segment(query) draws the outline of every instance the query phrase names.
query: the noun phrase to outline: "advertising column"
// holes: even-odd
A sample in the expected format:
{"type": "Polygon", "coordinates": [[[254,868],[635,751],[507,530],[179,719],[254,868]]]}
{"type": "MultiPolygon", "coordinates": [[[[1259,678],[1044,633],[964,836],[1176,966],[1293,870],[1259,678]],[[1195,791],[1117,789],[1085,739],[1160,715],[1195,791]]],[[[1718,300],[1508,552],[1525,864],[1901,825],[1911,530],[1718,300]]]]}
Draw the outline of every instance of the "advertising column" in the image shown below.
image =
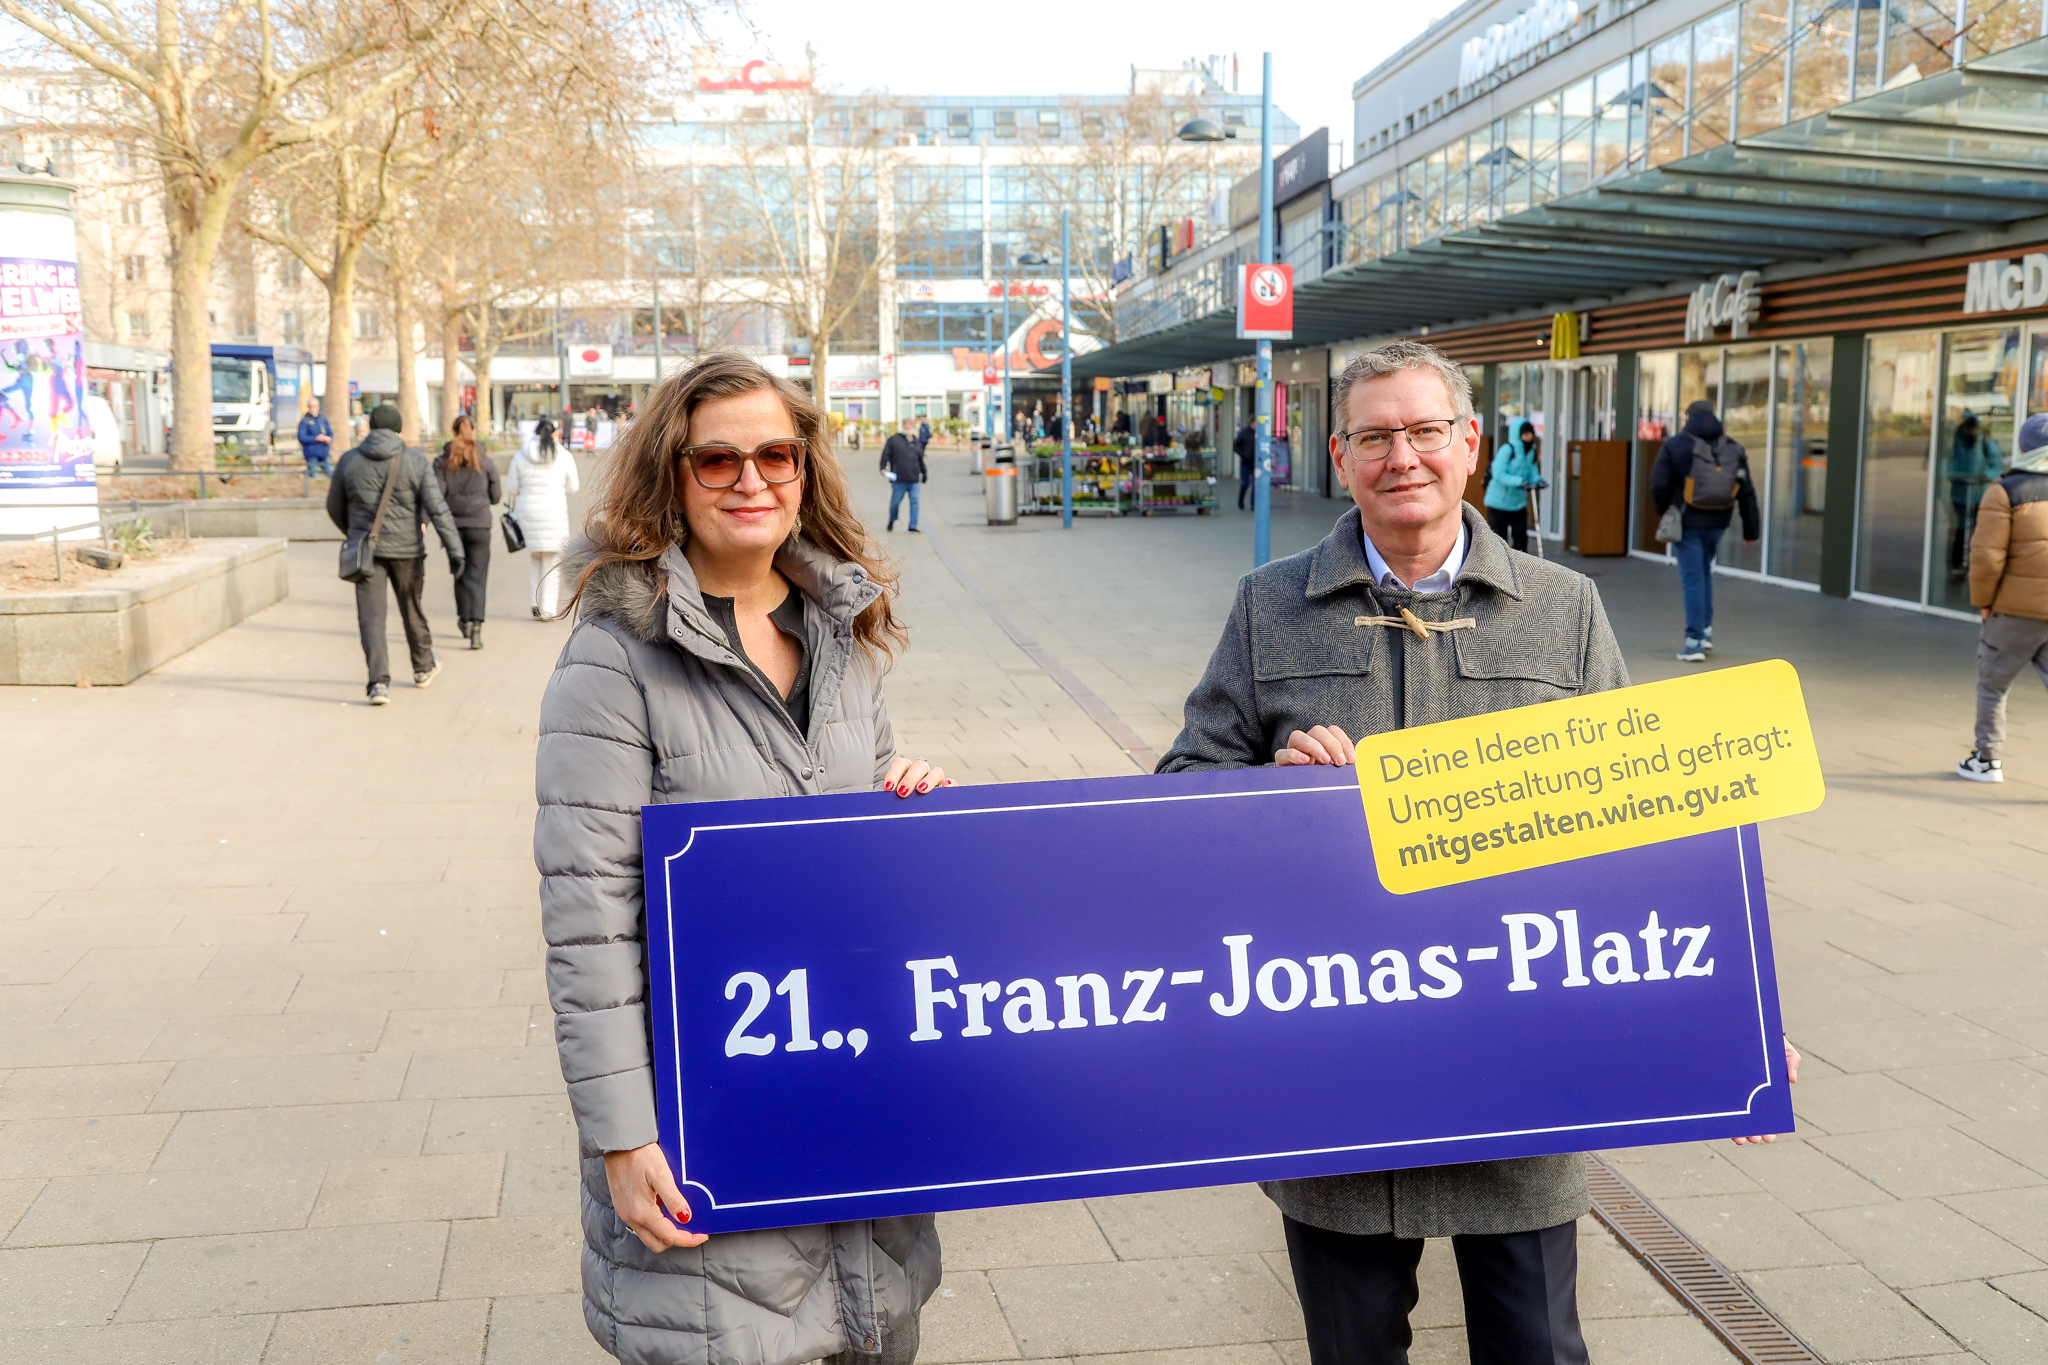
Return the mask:
{"type": "Polygon", "coordinates": [[[70,186],[43,178],[0,177],[0,535],[32,535],[62,528],[68,538],[97,535],[97,493],[87,413],[83,325],[70,186]]]}

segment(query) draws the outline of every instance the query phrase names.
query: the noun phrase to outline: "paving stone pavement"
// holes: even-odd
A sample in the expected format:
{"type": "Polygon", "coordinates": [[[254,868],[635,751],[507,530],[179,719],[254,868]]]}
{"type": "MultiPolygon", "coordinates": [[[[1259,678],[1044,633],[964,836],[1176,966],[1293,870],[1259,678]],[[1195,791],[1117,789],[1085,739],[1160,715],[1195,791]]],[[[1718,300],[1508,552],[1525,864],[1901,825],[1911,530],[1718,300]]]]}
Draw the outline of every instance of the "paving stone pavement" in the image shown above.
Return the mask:
{"type": "MultiPolygon", "coordinates": [[[[578,1311],[573,1137],[550,1042],[529,849],[533,726],[538,696],[567,627],[526,617],[522,557],[499,556],[485,652],[457,650],[446,581],[432,574],[429,601],[448,667],[432,689],[365,708],[350,599],[321,544],[292,548],[293,597],[123,689],[0,689],[0,1360],[46,1363],[473,1362],[507,1365],[601,1361],[578,1311]]],[[[1981,790],[1943,775],[1968,741],[1970,627],[1778,589],[1722,583],[1722,662],[1783,655],[1802,666],[1832,783],[1827,807],[1765,831],[1788,1027],[1808,1054],[1800,1136],[1760,1150],[1698,1145],[1609,1155],[1832,1360],[2038,1361],[2048,1357],[2048,1129],[2042,873],[2048,862],[2048,703],[2024,691],[2014,701],[2013,781],[1981,790]]],[[[963,457],[935,452],[926,537],[896,533],[915,645],[888,683],[902,744],[980,782],[1127,773],[1134,765],[990,620],[937,560],[930,536],[1150,745],[1165,747],[1248,554],[1249,521],[1237,515],[985,528],[963,457]]],[[[1108,1365],[1301,1365],[1305,1358],[1276,1216],[1254,1189],[1232,1188],[945,1215],[948,1276],[925,1321],[928,1363],[1096,1358],[1108,1365]]],[[[1598,1361],[1707,1362],[1728,1357],[1600,1228],[1581,1227],[1585,1314],[1598,1361]]],[[[1602,560],[1596,572],[1638,678],[1669,675],[1676,591],[1662,567],[1602,560]]],[[[1445,1246],[1425,1256],[1417,1362],[1463,1361],[1459,1303],[1445,1246]]],[[[1320,538],[1336,505],[1281,497],[1274,546],[1283,554],[1320,538]]],[[[886,487],[876,480],[863,511],[881,525],[886,487]]]]}

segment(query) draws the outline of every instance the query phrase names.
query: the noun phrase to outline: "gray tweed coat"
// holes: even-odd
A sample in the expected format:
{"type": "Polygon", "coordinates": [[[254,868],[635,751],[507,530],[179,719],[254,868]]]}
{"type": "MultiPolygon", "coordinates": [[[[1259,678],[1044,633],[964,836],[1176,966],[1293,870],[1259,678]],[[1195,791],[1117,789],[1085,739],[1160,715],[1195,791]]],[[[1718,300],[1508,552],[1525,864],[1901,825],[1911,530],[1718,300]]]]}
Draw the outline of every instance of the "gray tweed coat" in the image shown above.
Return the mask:
{"type": "MultiPolygon", "coordinates": [[[[1158,767],[1163,772],[1265,765],[1293,730],[1334,723],[1354,738],[1625,686],[1627,672],[1594,584],[1582,574],[1508,548],[1469,505],[1462,510],[1470,547],[1451,592],[1420,594],[1376,588],[1363,548],[1359,512],[1352,507],[1316,548],[1262,567],[1241,579],[1222,639],[1185,706],[1185,727],[1158,767]],[[1359,616],[1397,615],[1403,605],[1426,621],[1473,617],[1477,627],[1418,638],[1408,630],[1354,624],[1359,616]]],[[[1307,1224],[1337,1232],[1422,1237],[1525,1231],[1558,1225],[1588,1212],[1590,1200],[1579,1156],[1562,1155],[1272,1182],[1262,1187],[1284,1213],[1307,1224]]]]}
{"type": "MultiPolygon", "coordinates": [[[[777,556],[777,567],[805,597],[812,700],[809,734],[798,734],[782,707],[733,651],[707,611],[685,556],[670,548],[653,567],[614,565],[594,577],[543,700],[538,742],[536,851],[558,1051],[581,1141],[584,1316],[599,1345],[630,1365],[798,1365],[846,1351],[906,1361],[917,1339],[917,1315],[941,1277],[938,1238],[930,1215],[717,1235],[699,1248],[650,1253],[611,1209],[602,1155],[656,1141],[646,977],[640,810],[642,805],[873,790],[895,752],[876,664],[853,640],[852,621],[881,591],[859,570],[794,537],[777,556]]],[[[833,1124],[860,1116],[820,1116],[814,1140],[831,1142],[833,1124]]]]}

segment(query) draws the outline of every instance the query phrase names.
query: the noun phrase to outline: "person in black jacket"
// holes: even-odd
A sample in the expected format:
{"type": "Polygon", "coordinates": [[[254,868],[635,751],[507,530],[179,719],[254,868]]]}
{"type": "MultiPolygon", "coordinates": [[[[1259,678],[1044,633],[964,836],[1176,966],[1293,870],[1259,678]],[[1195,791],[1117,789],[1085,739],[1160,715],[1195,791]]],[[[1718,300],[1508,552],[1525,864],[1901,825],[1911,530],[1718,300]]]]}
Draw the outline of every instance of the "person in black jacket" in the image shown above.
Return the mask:
{"type": "Polygon", "coordinates": [[[374,568],[369,578],[354,586],[359,630],[369,676],[367,695],[371,706],[389,703],[386,581],[397,599],[417,687],[428,687],[441,669],[421,600],[426,550],[422,524],[430,519],[448,556],[451,574],[460,578],[466,561],[463,544],[426,455],[404,444],[399,409],[382,403],[369,414],[370,429],[362,443],[342,456],[330,486],[325,510],[345,535],[370,531],[387,480],[395,480],[373,549],[374,568]]]}
{"type": "Polygon", "coordinates": [[[1701,662],[1713,648],[1712,576],[1718,545],[1739,509],[1744,543],[1754,545],[1760,536],[1760,521],[1753,479],[1743,446],[1727,437],[1710,401],[1700,400],[1687,407],[1684,428],[1664,442],[1651,473],[1652,502],[1660,518],[1674,502],[1682,503],[1683,538],[1672,547],[1680,575],[1686,621],[1684,642],[1676,658],[1686,662],[1701,662]],[[1722,470],[1733,470],[1733,497],[1699,506],[1688,494],[1687,483],[1696,477],[1695,461],[1701,462],[1699,472],[1716,478],[1722,470]]]}
{"type": "Polygon", "coordinates": [[[909,502],[909,532],[919,532],[920,485],[928,478],[923,446],[914,435],[914,422],[905,419],[899,431],[888,438],[881,452],[879,469],[892,483],[887,528],[893,532],[900,505],[907,495],[909,502]]]}
{"type": "Polygon", "coordinates": [[[1238,432],[1233,441],[1233,451],[1239,462],[1239,486],[1237,503],[1239,510],[1244,510],[1247,493],[1253,492],[1255,506],[1255,493],[1253,489],[1257,463],[1257,438],[1254,424],[1246,423],[1238,432]]]}
{"type": "Polygon", "coordinates": [[[454,585],[459,626],[473,650],[482,648],[481,629],[485,616],[486,584],[490,561],[493,526],[492,507],[501,500],[501,479],[495,462],[479,450],[469,414],[459,414],[452,425],[452,439],[444,444],[433,468],[465,550],[463,570],[454,585]]]}

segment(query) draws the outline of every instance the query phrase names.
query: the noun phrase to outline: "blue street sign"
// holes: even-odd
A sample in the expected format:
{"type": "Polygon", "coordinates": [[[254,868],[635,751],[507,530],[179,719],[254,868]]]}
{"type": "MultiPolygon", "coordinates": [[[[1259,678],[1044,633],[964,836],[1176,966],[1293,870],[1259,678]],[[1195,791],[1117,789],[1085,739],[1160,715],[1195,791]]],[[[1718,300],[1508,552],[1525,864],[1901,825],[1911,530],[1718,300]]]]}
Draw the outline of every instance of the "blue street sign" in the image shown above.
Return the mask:
{"type": "Polygon", "coordinates": [[[1358,787],[1349,769],[1262,769],[941,790],[910,802],[883,793],[644,808],[652,1031],[661,1139],[694,1212],[692,1231],[715,1232],[1266,1179],[1417,1166],[1792,1130],[1758,846],[1753,825],[1397,897],[1377,881],[1358,787]]]}

